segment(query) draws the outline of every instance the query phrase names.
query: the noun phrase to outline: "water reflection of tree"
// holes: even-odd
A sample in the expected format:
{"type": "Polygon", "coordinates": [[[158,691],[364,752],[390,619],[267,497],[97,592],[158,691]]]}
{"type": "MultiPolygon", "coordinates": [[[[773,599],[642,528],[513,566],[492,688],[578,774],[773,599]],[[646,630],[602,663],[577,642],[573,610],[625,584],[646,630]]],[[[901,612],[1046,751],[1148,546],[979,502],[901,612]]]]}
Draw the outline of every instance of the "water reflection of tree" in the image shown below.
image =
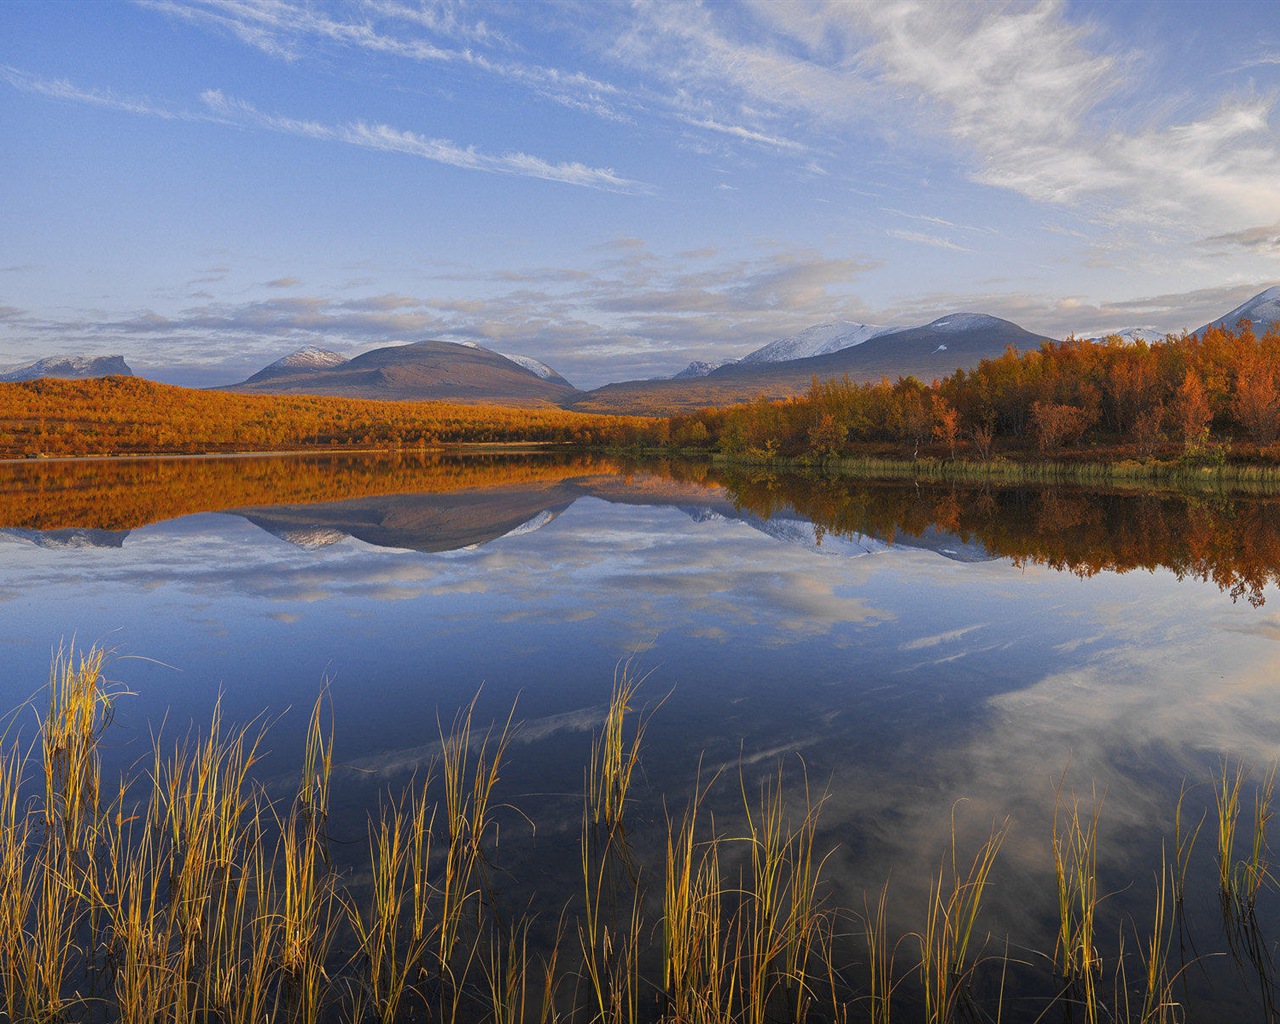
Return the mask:
{"type": "Polygon", "coordinates": [[[1280,582],[1280,498],[1240,498],[1179,493],[1096,492],[1065,486],[1043,488],[908,484],[893,482],[834,480],[813,476],[746,473],[728,470],[720,478],[742,508],[766,518],[790,509],[811,520],[821,531],[839,536],[872,535],[889,540],[901,535],[919,538],[932,529],[984,547],[992,556],[1012,558],[1018,564],[1037,564],[1087,577],[1103,572],[1168,569],[1178,577],[1211,581],[1235,600],[1244,599],[1256,607],[1264,604],[1266,587],[1280,582]]]}
{"type": "Polygon", "coordinates": [[[249,458],[35,461],[0,466],[0,526],[46,530],[68,528],[130,529],[184,515],[252,506],[300,504],[410,493],[444,493],[500,487],[545,487],[572,477],[617,471],[616,461],[589,455],[471,455],[464,458],[428,453],[400,452],[383,454],[329,454],[249,458]]]}

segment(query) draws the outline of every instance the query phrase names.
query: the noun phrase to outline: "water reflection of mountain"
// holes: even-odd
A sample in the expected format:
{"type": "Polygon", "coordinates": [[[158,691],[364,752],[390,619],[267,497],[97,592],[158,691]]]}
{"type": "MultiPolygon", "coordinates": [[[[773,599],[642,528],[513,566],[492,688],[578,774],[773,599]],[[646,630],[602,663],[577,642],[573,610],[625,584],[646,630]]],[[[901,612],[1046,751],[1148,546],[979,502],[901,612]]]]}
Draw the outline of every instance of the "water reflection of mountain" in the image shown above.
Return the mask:
{"type": "Polygon", "coordinates": [[[722,488],[669,480],[628,481],[618,476],[591,475],[562,481],[554,485],[513,486],[439,494],[408,494],[311,504],[230,510],[269,533],[299,547],[318,550],[348,536],[373,546],[425,552],[443,552],[472,548],[503,538],[531,533],[546,526],[581,498],[594,498],[612,503],[677,508],[696,522],[740,522],[783,543],[834,556],[854,557],[877,553],[894,545],[931,551],[956,560],[970,562],[992,558],[982,545],[930,527],[917,536],[899,536],[892,544],[870,533],[845,536],[831,534],[801,515],[782,511],[765,517],[738,506],[722,488]]]}
{"type": "Polygon", "coordinates": [[[16,527],[0,528],[0,537],[11,539],[45,548],[52,549],[120,548],[131,530],[110,530],[90,528],[71,528],[44,530],[16,527]]]}
{"type": "Polygon", "coordinates": [[[501,488],[493,491],[403,495],[304,505],[233,510],[238,515],[271,534],[297,546],[315,549],[349,536],[373,546],[427,552],[444,552],[477,546],[507,535],[526,533],[552,520],[572,504],[573,498],[538,490],[532,494],[521,488],[501,488]]]}
{"type": "Polygon", "coordinates": [[[767,518],[736,508],[730,516],[707,507],[682,508],[696,522],[715,521],[738,521],[786,544],[803,547],[820,554],[844,557],[856,557],[883,552],[895,546],[930,551],[956,561],[967,562],[989,561],[994,558],[983,545],[928,526],[919,536],[898,535],[891,542],[870,533],[831,534],[821,525],[794,513],[776,513],[767,518]]]}

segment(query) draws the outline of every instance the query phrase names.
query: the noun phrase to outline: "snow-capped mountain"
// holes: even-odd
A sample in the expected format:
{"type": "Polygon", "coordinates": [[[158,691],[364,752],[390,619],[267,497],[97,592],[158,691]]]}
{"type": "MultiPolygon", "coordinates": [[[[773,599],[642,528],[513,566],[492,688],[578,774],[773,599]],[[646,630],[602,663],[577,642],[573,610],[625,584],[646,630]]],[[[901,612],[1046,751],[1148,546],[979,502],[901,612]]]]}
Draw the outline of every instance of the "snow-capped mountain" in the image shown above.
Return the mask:
{"type": "Polygon", "coordinates": [[[1149,344],[1165,341],[1168,332],[1162,331],[1154,327],[1135,327],[1122,330],[1083,339],[1083,340],[1097,343],[1106,341],[1110,337],[1117,337],[1126,344],[1135,344],[1140,341],[1149,344]]]}
{"type": "Polygon", "coordinates": [[[0,374],[0,381],[7,382],[31,381],[42,378],[77,379],[89,379],[115,375],[132,376],[133,372],[121,355],[105,356],[94,356],[77,355],[47,357],[25,365],[14,368],[0,374]]]}
{"type": "Polygon", "coordinates": [[[1280,284],[1265,290],[1221,317],[1200,328],[1197,334],[1211,327],[1222,327],[1233,330],[1240,319],[1251,320],[1255,334],[1261,334],[1273,324],[1280,324],[1280,284]]]}
{"type": "Polygon", "coordinates": [[[754,364],[780,362],[832,353],[860,344],[873,338],[904,329],[899,326],[887,326],[863,324],[846,321],[834,321],[805,329],[796,334],[773,341],[743,357],[740,362],[744,364],[754,364]]]}
{"type": "Polygon", "coordinates": [[[675,380],[694,379],[706,376],[720,367],[737,361],[732,359],[705,361],[692,361],[681,371],[673,375],[670,379],[675,380]]]}

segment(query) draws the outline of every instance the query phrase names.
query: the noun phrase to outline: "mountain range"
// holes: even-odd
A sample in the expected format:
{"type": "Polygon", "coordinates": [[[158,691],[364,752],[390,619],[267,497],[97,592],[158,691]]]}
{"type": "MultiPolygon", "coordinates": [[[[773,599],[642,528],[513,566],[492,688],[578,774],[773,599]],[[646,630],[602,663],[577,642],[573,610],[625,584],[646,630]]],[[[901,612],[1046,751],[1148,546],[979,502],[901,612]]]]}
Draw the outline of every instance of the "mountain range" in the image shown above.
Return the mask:
{"type": "MultiPolygon", "coordinates": [[[[841,321],[823,323],[773,341],[736,360],[695,360],[673,377],[610,383],[587,393],[578,389],[547,364],[527,356],[500,353],[472,342],[455,343],[430,340],[375,349],[351,358],[312,345],[292,352],[224,391],[262,394],[309,394],[393,400],[441,400],[460,403],[559,408],[608,413],[664,413],[802,393],[814,378],[848,377],[856,382],[913,375],[927,382],[1002,354],[1009,345],[1020,350],[1036,349],[1048,339],[1006,320],[978,312],[958,312],[921,325],[878,325],[841,321]]],[[[0,374],[0,381],[23,381],[46,377],[84,378],[133,373],[121,356],[50,357],[0,374]]],[[[1250,319],[1258,333],[1280,322],[1280,285],[1262,292],[1193,333],[1250,319]]],[[[1154,342],[1166,336],[1153,327],[1134,327],[1115,333],[1125,343],[1154,342]]]]}

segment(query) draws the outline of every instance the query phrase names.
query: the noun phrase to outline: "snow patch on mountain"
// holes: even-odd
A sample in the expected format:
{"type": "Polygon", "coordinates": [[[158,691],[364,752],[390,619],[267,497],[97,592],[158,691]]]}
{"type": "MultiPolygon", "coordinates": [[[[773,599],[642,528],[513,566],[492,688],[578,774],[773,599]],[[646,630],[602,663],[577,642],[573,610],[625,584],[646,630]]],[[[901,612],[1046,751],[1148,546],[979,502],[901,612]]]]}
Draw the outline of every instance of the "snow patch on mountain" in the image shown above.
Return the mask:
{"type": "Polygon", "coordinates": [[[1168,333],[1153,327],[1134,327],[1084,339],[1089,342],[1098,343],[1104,342],[1111,337],[1119,337],[1122,342],[1128,344],[1135,344],[1139,342],[1150,344],[1164,341],[1168,333]]]}
{"type": "Polygon", "coordinates": [[[692,379],[704,377],[722,366],[737,362],[733,359],[710,361],[692,361],[682,370],[671,377],[672,380],[692,379]]]}
{"type": "Polygon", "coordinates": [[[101,356],[73,355],[46,357],[31,363],[12,368],[0,374],[0,381],[7,382],[31,381],[43,378],[74,379],[90,379],[115,375],[132,376],[133,372],[120,355],[101,356]]]}
{"type": "Polygon", "coordinates": [[[508,359],[533,373],[541,379],[551,381],[564,380],[554,369],[534,358],[522,355],[499,353],[508,359]]]}
{"type": "Polygon", "coordinates": [[[536,532],[549,524],[559,516],[561,510],[544,510],[503,535],[504,538],[518,537],[536,532]]]}
{"type": "Polygon", "coordinates": [[[1002,323],[998,318],[985,314],[970,312],[959,312],[942,317],[926,325],[927,327],[938,331],[949,332],[959,332],[980,329],[1002,323]]]}
{"type": "Polygon", "coordinates": [[[328,369],[345,363],[349,360],[340,354],[314,346],[306,346],[275,361],[267,369],[277,368],[282,369],[328,369]]]}
{"type": "Polygon", "coordinates": [[[866,342],[870,339],[904,329],[895,325],[887,326],[855,323],[848,321],[835,321],[808,328],[796,334],[773,341],[743,357],[740,363],[747,364],[774,363],[833,353],[866,342]]]}
{"type": "Polygon", "coordinates": [[[466,347],[482,351],[491,352],[511,361],[543,380],[560,383],[567,383],[566,379],[547,364],[528,356],[505,353],[501,353],[473,341],[464,341],[456,343],[466,347]]]}

